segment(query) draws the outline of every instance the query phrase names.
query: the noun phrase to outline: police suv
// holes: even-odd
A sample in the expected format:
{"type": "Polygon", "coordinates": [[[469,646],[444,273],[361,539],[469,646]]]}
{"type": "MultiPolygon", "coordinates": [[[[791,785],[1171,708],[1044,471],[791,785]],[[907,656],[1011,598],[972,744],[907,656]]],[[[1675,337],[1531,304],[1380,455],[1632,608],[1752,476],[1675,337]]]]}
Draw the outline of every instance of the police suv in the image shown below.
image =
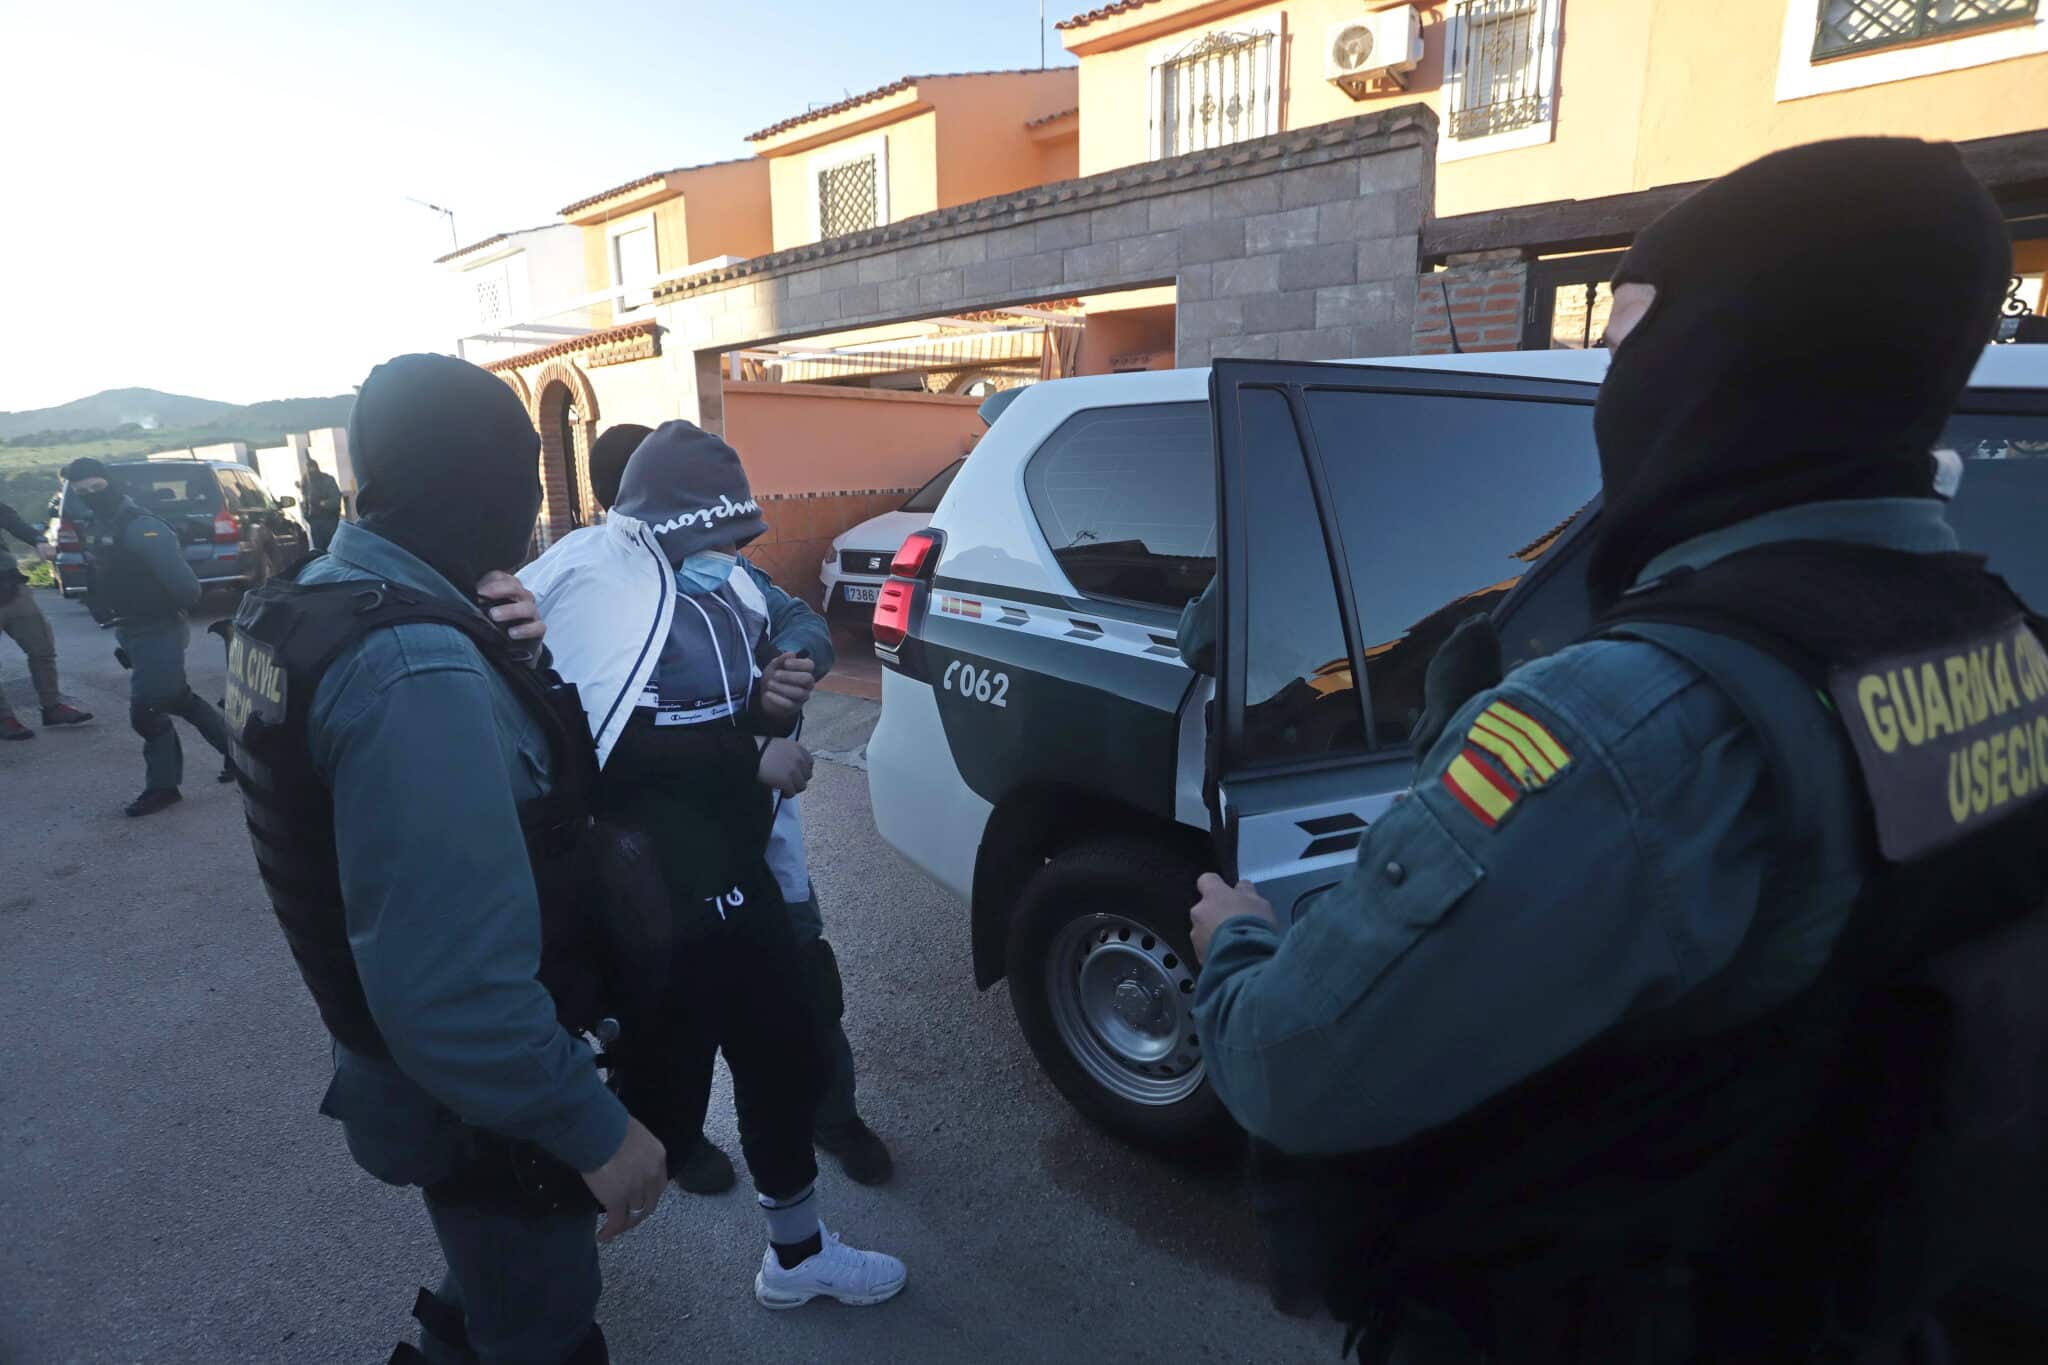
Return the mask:
{"type": "MultiPolygon", "coordinates": [[[[1008,978],[1015,1013],[1037,1058],[1070,1102],[1103,1127],[1135,1140],[1174,1148],[1228,1131],[1205,1074],[1191,1007],[1197,971],[1187,940],[1195,877],[1206,869],[1252,880],[1284,915],[1346,874],[1363,832],[1409,783],[1426,665],[1458,621],[1494,611],[1509,667],[1573,642],[1588,626],[1583,577],[1600,481],[1591,412],[1605,352],[1555,351],[1313,364],[1219,360],[1213,368],[1079,378],[1028,387],[1001,410],[924,530],[903,543],[874,614],[884,707],[867,753],[874,813],[882,837],[971,906],[972,967],[980,987],[1008,978]],[[1190,632],[1216,641],[1201,674],[1182,662],[1179,622],[1215,579],[1190,632]]],[[[1963,538],[2035,604],[2048,598],[2048,346],[1990,347],[1943,442],[1966,466],[1951,516],[1963,538]]]]}

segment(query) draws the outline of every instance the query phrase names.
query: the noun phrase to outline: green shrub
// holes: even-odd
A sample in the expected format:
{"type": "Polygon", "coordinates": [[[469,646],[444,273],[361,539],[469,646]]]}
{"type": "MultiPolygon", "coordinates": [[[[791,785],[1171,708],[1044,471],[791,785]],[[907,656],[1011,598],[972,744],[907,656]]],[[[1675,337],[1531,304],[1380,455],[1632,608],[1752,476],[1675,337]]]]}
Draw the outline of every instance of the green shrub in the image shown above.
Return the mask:
{"type": "Polygon", "coordinates": [[[57,585],[52,565],[38,558],[30,561],[23,561],[20,565],[30,587],[37,588],[53,588],[57,585]]]}

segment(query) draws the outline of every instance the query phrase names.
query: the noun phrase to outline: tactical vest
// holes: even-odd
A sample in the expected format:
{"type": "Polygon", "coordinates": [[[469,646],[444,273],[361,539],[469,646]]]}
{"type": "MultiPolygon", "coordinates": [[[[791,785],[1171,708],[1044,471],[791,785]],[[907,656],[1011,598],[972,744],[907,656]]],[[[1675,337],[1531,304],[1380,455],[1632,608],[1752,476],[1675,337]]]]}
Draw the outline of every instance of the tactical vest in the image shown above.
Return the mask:
{"type": "MultiPolygon", "coordinates": [[[[1313,1234],[1334,1272],[1327,1299],[1364,1361],[1376,1360],[1419,1320],[1452,1325],[1479,1359],[1506,1361],[1844,1360],[1902,1334],[1969,1266],[1987,1215],[2036,1176],[2044,1115],[2014,1108],[2048,1054],[2048,1013],[2036,984],[2048,969],[2048,629],[1974,555],[1918,555],[1814,541],[1764,546],[1638,590],[1595,626],[1595,636],[1641,638],[1693,661],[1744,713],[1770,757],[1782,856],[1795,868],[1816,802],[1858,801],[1868,878],[1818,981],[1789,1002],[1734,1024],[1697,1009],[1723,978],[1624,1025],[1468,1114],[1392,1148],[1310,1167],[1322,1188],[1339,1190],[1313,1234]],[[1792,762],[1799,727],[1817,725],[1855,753],[1858,790],[1831,792],[1792,762]],[[1756,650],[1785,667],[1784,687],[1759,688],[1756,650]]],[[[1800,907],[1760,906],[1749,939],[1756,942],[1800,907]]],[[[1722,975],[1756,966],[1748,941],[1722,975]]]]}
{"type": "Polygon", "coordinates": [[[293,571],[244,596],[229,646],[226,709],[236,771],[259,870],[297,965],[330,1033],[353,1051],[378,1058],[390,1053],[368,1008],[350,947],[337,862],[332,797],[313,766],[307,738],[312,702],[323,675],[344,651],[373,631],[411,623],[445,624],[465,635],[549,736],[551,789],[519,805],[519,815],[540,901],[543,947],[539,978],[553,996],[559,1019],[574,1033],[598,1024],[603,972],[587,799],[595,762],[576,689],[522,662],[508,638],[482,617],[381,580],[350,580],[302,586],[293,571]]]}
{"type": "MultiPolygon", "coordinates": [[[[173,618],[183,609],[147,563],[124,543],[129,530],[139,519],[159,520],[128,501],[112,517],[96,522],[90,545],[92,572],[90,593],[95,614],[102,619],[135,622],[173,618]]],[[[166,523],[164,531],[183,552],[175,530],[166,523]]]]}

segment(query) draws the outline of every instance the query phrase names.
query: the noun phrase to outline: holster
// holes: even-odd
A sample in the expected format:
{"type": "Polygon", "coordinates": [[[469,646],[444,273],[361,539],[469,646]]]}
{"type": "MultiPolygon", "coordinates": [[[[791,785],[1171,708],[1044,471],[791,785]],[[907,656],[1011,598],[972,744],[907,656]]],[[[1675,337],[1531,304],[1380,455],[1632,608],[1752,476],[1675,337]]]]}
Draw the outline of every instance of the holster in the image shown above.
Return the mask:
{"type": "Polygon", "coordinates": [[[600,1206],[577,1171],[536,1144],[474,1128],[463,1153],[450,1173],[424,1189],[428,1199],[446,1205],[514,1216],[596,1214],[600,1206]]]}

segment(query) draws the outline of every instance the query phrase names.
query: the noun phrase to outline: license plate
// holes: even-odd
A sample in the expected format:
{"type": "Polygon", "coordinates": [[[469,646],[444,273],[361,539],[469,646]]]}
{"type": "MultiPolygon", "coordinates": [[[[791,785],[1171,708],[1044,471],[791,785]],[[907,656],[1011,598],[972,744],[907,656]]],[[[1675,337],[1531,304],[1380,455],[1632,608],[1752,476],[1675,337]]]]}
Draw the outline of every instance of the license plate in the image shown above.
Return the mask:
{"type": "Polygon", "coordinates": [[[844,599],[850,603],[872,604],[878,602],[879,588],[872,586],[846,585],[843,589],[844,599]]]}

